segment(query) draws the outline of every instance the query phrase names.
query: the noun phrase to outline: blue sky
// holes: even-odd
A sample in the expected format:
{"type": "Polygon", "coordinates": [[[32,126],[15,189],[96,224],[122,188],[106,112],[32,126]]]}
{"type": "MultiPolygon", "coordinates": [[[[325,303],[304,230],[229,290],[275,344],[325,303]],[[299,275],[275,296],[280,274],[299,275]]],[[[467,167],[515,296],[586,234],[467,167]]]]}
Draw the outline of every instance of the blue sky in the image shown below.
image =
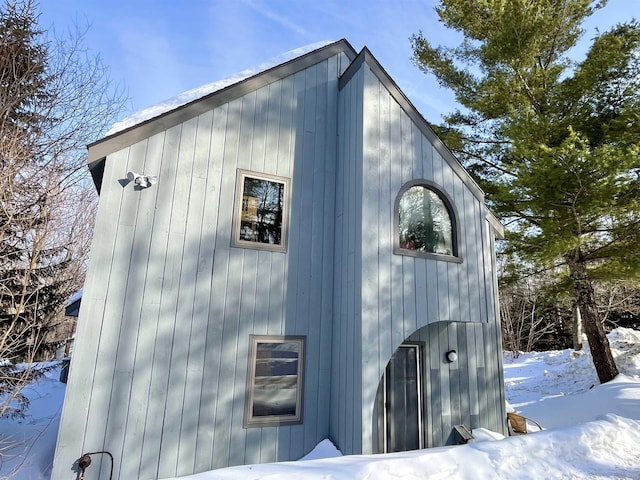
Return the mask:
{"type": "MultiPolygon", "coordinates": [[[[187,90],[225,78],[244,69],[251,68],[291,50],[321,41],[346,38],[357,51],[366,45],[426,119],[438,124],[442,115],[454,109],[453,96],[438,86],[434,79],[421,72],[412,62],[409,36],[421,30],[434,44],[455,44],[460,38],[439,24],[434,10],[435,0],[173,0],[111,0],[98,2],[90,0],[40,0],[41,27],[62,32],[76,25],[89,27],[84,42],[90,53],[101,56],[104,63],[110,68],[112,80],[125,86],[130,100],[125,115],[163,101],[187,90]]],[[[640,17],[640,0],[611,0],[586,23],[585,42],[592,38],[596,27],[603,31],[618,22],[640,17]]],[[[585,51],[587,42],[575,52],[577,59],[585,51]]]]}

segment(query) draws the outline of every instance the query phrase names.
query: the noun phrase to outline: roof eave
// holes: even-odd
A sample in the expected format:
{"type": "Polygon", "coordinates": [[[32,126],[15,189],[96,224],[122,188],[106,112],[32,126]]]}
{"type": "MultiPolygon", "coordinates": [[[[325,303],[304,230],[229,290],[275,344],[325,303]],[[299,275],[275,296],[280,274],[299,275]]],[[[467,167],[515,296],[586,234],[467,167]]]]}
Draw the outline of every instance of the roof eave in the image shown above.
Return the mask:
{"type": "Polygon", "coordinates": [[[392,96],[405,112],[413,121],[434,146],[439,153],[478,199],[484,203],[484,192],[482,189],[433,129],[429,123],[412,103],[396,83],[372,54],[365,46],[340,79],[340,89],[351,78],[364,62],[368,65],[372,72],[385,86],[392,96]]]}
{"type": "Polygon", "coordinates": [[[132,145],[143,139],[165,130],[232,100],[246,93],[267,85],[340,53],[345,53],[351,62],[356,56],[356,52],[346,39],[342,39],[278,65],[233,84],[142,122],[103,138],[93,143],[88,146],[88,163],[91,165],[104,159],[107,155],[132,145]]]}

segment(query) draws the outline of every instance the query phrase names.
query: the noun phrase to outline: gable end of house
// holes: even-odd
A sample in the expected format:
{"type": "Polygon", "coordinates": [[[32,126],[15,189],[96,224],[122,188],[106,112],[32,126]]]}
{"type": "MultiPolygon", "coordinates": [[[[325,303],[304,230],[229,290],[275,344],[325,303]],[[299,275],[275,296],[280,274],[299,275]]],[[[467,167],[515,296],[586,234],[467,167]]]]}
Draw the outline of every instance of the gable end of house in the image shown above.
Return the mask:
{"type": "Polygon", "coordinates": [[[364,63],[385,87],[394,99],[430,142],[438,152],[460,178],[479,201],[484,203],[484,192],[459,161],[435,132],[429,123],[415,107],[366,46],[352,62],[340,78],[339,86],[342,90],[364,63]]]}
{"type": "MultiPolygon", "coordinates": [[[[334,56],[342,54],[346,55],[348,62],[352,62],[356,57],[356,51],[345,38],[277,65],[240,81],[196,99],[178,107],[108,136],[100,140],[88,145],[88,164],[96,189],[100,193],[105,160],[108,155],[177,125],[253,91],[289,76],[334,56]]],[[[346,64],[341,70],[347,68],[346,64]]]]}

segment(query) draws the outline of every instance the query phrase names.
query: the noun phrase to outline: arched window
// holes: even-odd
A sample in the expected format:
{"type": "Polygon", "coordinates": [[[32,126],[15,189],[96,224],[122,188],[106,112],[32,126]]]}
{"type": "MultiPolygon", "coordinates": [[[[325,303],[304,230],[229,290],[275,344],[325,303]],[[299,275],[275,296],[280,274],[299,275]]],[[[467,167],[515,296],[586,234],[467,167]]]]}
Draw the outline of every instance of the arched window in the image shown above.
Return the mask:
{"type": "Polygon", "coordinates": [[[450,202],[436,187],[425,181],[414,181],[405,185],[401,190],[396,203],[396,217],[397,253],[419,256],[430,256],[430,254],[449,256],[457,256],[456,233],[455,219],[450,202]]]}

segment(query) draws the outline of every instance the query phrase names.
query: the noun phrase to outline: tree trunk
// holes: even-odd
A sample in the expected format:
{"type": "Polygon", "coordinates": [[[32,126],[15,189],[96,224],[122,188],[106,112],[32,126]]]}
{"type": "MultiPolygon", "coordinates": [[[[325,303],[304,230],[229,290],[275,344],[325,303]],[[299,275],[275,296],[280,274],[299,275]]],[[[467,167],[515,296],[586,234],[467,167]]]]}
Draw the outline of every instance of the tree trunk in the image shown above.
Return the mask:
{"type": "Polygon", "coordinates": [[[613,358],[608,340],[597,314],[594,291],[586,270],[586,261],[580,249],[576,248],[566,257],[569,267],[570,275],[573,285],[575,303],[581,314],[583,327],[587,337],[595,368],[601,383],[605,383],[613,379],[619,374],[613,358]]]}
{"type": "Polygon", "coordinates": [[[572,333],[573,339],[573,346],[574,350],[578,351],[582,349],[582,319],[580,310],[576,304],[573,307],[574,314],[573,321],[572,333]]]}

